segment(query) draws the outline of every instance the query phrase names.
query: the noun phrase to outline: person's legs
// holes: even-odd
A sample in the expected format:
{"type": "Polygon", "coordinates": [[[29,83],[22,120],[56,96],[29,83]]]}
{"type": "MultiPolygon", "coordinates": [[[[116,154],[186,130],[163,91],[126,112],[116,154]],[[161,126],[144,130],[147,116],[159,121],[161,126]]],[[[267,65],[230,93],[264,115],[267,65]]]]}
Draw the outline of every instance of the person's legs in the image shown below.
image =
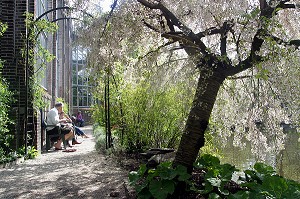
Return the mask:
{"type": "Polygon", "coordinates": [[[84,127],[84,120],[82,120],[78,121],[79,126],[78,124],[78,126],[80,127],[84,127]]]}
{"type": "Polygon", "coordinates": [[[57,139],[59,140],[55,143],[57,144],[54,144],[55,149],[61,149],[61,145],[62,141],[61,139],[57,139]]]}
{"type": "Polygon", "coordinates": [[[84,134],[84,132],[76,126],[74,126],[75,131],[76,135],[83,136],[84,134]]]}
{"type": "Polygon", "coordinates": [[[85,138],[89,138],[89,136],[84,133],[85,134],[81,137],[85,138]]]}
{"type": "Polygon", "coordinates": [[[69,140],[73,138],[74,138],[74,133],[72,129],[69,133],[65,134],[65,140],[69,140]]]}
{"type": "Polygon", "coordinates": [[[59,132],[59,128],[58,126],[48,131],[47,132],[48,135],[57,135],[57,137],[53,137],[51,140],[51,142],[56,143],[54,144],[52,145],[56,148],[54,149],[61,149],[61,145],[62,141],[63,140],[59,139],[58,133],[59,135],[58,130],[59,132]]]}
{"type": "Polygon", "coordinates": [[[72,145],[79,144],[81,144],[81,142],[78,142],[74,137],[72,140],[72,145]]]}

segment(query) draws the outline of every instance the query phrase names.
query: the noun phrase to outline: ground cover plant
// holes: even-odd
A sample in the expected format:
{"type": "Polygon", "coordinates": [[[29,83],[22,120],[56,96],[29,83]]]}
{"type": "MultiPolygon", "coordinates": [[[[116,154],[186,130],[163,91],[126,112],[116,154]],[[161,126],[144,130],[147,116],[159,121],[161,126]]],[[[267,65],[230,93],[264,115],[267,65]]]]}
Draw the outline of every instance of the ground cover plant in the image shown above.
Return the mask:
{"type": "Polygon", "coordinates": [[[141,165],[138,171],[132,171],[129,175],[130,184],[135,188],[137,198],[141,198],[145,199],[150,198],[160,199],[173,198],[221,198],[236,199],[255,198],[259,199],[274,198],[278,199],[299,198],[300,196],[300,183],[278,176],[272,167],[261,163],[256,163],[252,168],[241,171],[234,166],[229,164],[221,164],[219,159],[216,157],[208,154],[204,154],[195,162],[192,174],[188,174],[186,167],[180,165],[173,167],[171,162],[163,162],[155,168],[147,168],[145,164],[141,165]],[[183,189],[179,192],[175,190],[175,186],[181,183],[185,185],[183,189]]]}

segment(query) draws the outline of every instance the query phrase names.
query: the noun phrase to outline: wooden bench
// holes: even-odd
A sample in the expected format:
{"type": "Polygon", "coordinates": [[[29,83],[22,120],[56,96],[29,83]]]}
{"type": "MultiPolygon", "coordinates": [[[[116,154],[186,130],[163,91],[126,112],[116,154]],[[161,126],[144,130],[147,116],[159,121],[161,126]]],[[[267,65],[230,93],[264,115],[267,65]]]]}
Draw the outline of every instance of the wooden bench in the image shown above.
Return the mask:
{"type": "Polygon", "coordinates": [[[65,140],[65,135],[61,133],[61,128],[59,125],[58,134],[54,134],[50,135],[48,134],[47,127],[56,127],[56,125],[46,125],[48,124],[44,120],[42,125],[46,132],[46,151],[47,151],[52,147],[51,144],[51,138],[56,137],[60,137],[58,138],[62,139],[63,145],[65,150],[67,147],[67,140],[65,140]]]}

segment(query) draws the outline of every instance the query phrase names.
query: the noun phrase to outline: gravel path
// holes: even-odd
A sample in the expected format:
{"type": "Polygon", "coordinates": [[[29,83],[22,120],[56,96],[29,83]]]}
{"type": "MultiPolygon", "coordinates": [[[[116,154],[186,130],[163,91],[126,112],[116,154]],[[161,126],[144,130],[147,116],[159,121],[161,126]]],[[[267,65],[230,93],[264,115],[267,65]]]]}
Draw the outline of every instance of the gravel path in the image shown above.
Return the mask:
{"type": "Polygon", "coordinates": [[[113,161],[108,159],[102,154],[95,151],[95,141],[92,135],[92,127],[88,126],[80,128],[91,137],[84,139],[78,138],[83,143],[75,146],[76,152],[51,151],[46,153],[41,154],[35,159],[31,160],[27,160],[23,163],[12,166],[8,168],[0,168],[0,199],[10,199],[45,198],[49,199],[64,198],[97,198],[101,199],[110,198],[125,198],[123,183],[127,180],[127,172],[117,166],[113,161]]]}

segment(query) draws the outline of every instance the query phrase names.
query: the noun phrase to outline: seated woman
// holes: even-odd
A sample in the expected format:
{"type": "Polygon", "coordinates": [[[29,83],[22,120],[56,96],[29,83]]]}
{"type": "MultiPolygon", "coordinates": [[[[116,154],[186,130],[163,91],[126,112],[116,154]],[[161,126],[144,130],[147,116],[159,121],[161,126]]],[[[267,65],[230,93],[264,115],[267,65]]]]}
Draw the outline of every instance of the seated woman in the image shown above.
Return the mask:
{"type": "Polygon", "coordinates": [[[76,125],[77,123],[79,127],[83,127],[84,125],[84,121],[83,117],[81,113],[81,111],[78,111],[76,118],[76,125]]]}
{"type": "MultiPolygon", "coordinates": [[[[65,119],[66,121],[63,125],[62,123],[63,128],[61,129],[70,129],[74,130],[74,133],[77,134],[76,132],[79,130],[76,130],[75,126],[73,126],[72,121],[69,116],[62,111],[60,114],[60,119],[65,119]]],[[[72,145],[79,144],[81,144],[81,142],[78,142],[75,138],[74,136],[72,139],[72,145]]],[[[69,145],[70,147],[70,144],[69,145]]]]}
{"type": "Polygon", "coordinates": [[[86,135],[80,128],[75,125],[76,123],[76,117],[74,116],[70,117],[72,118],[73,126],[75,130],[75,134],[84,138],[88,138],[90,137],[86,135]]]}
{"type": "MultiPolygon", "coordinates": [[[[68,123],[67,125],[71,125],[74,128],[75,134],[84,138],[89,138],[89,136],[88,136],[79,128],[75,125],[76,117],[73,116],[72,119],[66,114],[63,111],[60,116],[62,118],[66,118],[68,123]]],[[[79,143],[80,145],[80,143],[75,140],[75,139],[74,137],[72,143],[77,144],[79,143]]]]}

